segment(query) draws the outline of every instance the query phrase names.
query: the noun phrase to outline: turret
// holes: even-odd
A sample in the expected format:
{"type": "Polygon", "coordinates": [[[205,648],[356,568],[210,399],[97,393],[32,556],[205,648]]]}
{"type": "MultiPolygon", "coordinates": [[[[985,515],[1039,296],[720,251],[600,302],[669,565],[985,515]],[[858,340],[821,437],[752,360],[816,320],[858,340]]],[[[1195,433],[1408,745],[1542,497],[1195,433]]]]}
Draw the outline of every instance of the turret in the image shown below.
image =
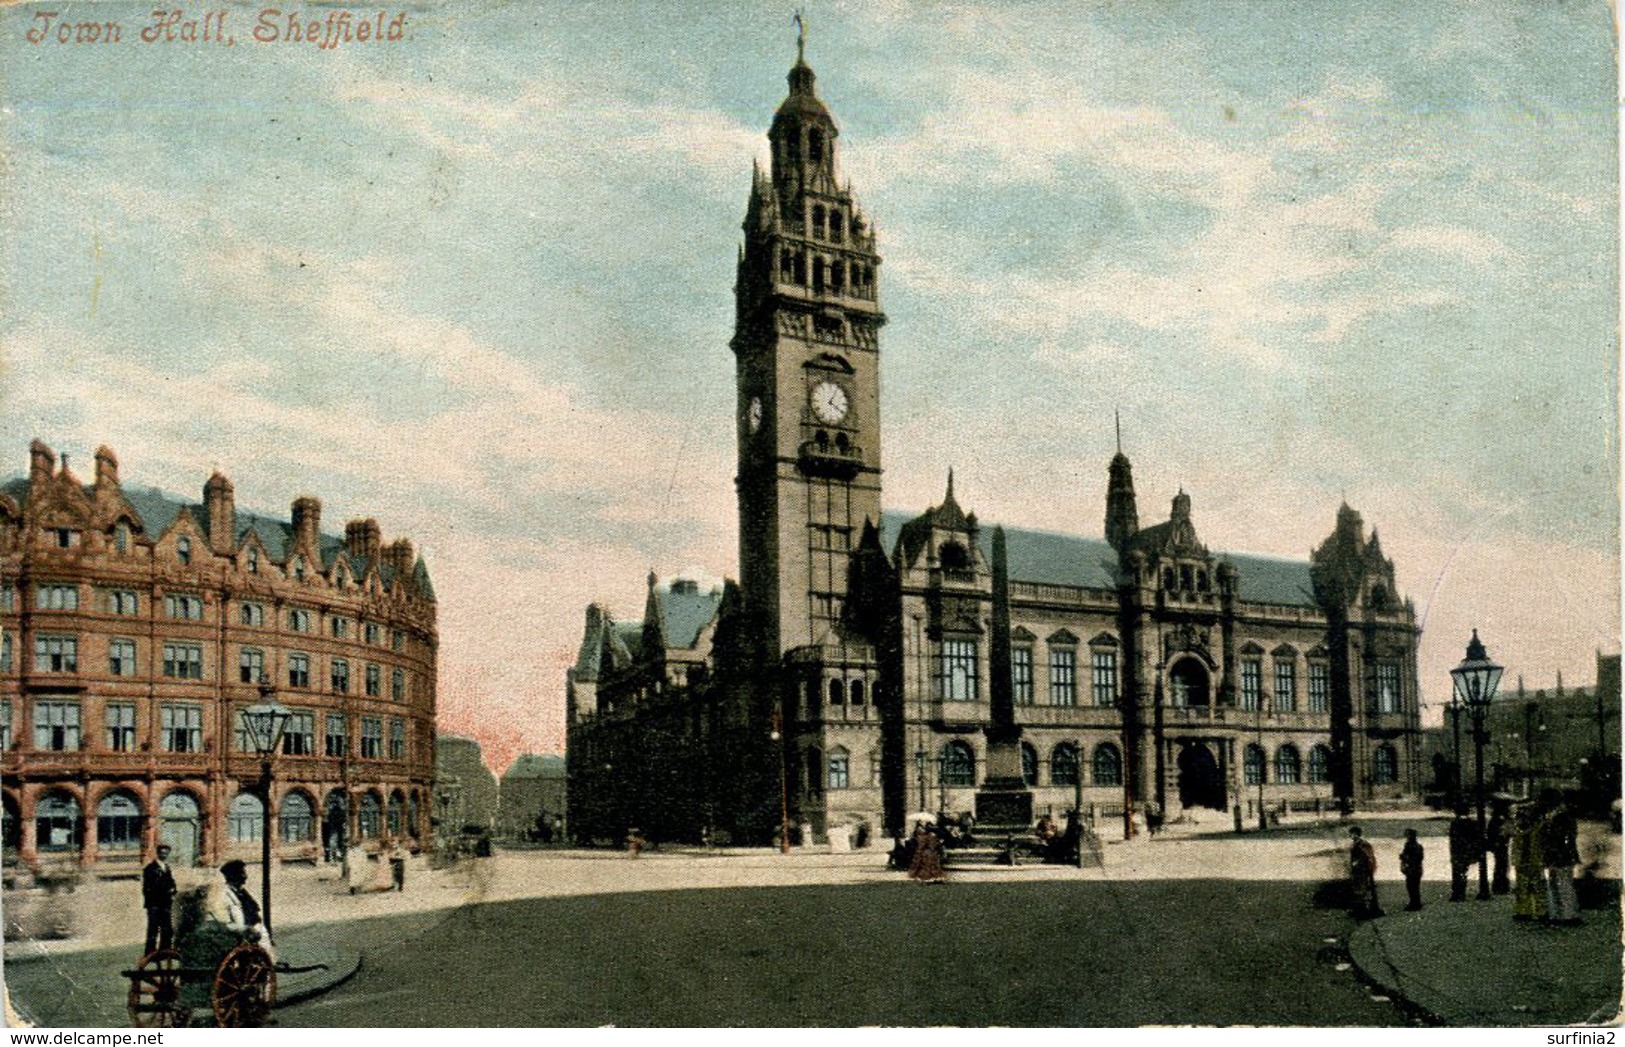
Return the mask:
{"type": "MultiPolygon", "coordinates": [[[[204,500],[209,546],[217,553],[227,554],[232,551],[235,535],[235,520],[234,487],[230,480],[217,470],[211,475],[204,488],[204,500]]],[[[100,477],[101,457],[98,452],[98,480],[100,477]]]]}
{"type": "Polygon", "coordinates": [[[1128,458],[1119,450],[1110,462],[1105,525],[1105,536],[1108,543],[1120,553],[1138,531],[1138,518],[1131,466],[1128,458]]]}
{"type": "Polygon", "coordinates": [[[32,485],[42,485],[54,476],[56,460],[55,455],[43,441],[36,439],[30,443],[30,481],[32,485]]]}

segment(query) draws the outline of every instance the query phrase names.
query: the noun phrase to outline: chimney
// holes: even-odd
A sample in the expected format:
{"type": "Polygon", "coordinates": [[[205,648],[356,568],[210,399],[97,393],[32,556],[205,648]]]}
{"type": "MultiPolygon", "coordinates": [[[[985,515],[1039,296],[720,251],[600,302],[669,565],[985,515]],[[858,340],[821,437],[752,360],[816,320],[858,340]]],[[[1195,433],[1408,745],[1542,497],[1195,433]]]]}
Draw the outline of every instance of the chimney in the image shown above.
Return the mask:
{"type": "Polygon", "coordinates": [[[318,541],[320,523],[321,503],[317,498],[308,495],[297,498],[292,505],[292,523],[294,531],[294,544],[313,556],[320,553],[318,541]]]}
{"type": "Polygon", "coordinates": [[[97,449],[95,456],[95,484],[98,488],[109,487],[119,487],[118,460],[112,449],[105,444],[97,449]]]}
{"type": "Polygon", "coordinates": [[[374,518],[350,520],[346,526],[346,547],[352,557],[368,562],[376,561],[380,554],[382,544],[380,527],[374,518]]]}
{"type": "Polygon", "coordinates": [[[394,541],[388,548],[385,560],[392,568],[398,578],[406,578],[410,576],[414,563],[414,552],[412,544],[409,540],[402,538],[394,541]]]}
{"type": "Polygon", "coordinates": [[[30,445],[30,481],[32,485],[41,485],[53,476],[55,469],[55,456],[49,447],[40,440],[36,438],[30,445]]]}
{"type": "MultiPolygon", "coordinates": [[[[235,520],[234,487],[228,478],[216,470],[211,476],[204,487],[204,497],[209,545],[217,553],[228,554],[232,551],[235,537],[235,520]]],[[[98,475],[101,460],[98,455],[98,475]]]]}

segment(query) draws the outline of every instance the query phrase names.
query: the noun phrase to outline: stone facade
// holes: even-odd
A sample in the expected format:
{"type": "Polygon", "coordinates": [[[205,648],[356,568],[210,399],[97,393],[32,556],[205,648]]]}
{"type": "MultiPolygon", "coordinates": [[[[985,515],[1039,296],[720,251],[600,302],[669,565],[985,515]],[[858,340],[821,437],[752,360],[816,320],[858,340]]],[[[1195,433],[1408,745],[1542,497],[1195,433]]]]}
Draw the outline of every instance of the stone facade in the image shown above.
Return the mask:
{"type": "Polygon", "coordinates": [[[0,768],[3,774],[5,856],[9,862],[109,867],[141,862],[163,841],[172,845],[175,861],[213,863],[234,855],[258,860],[260,760],[240,732],[239,710],[270,695],[295,712],[275,761],[272,809],[277,853],[284,858],[317,857],[339,845],[397,838],[415,845],[425,839],[434,755],[436,603],[425,565],[404,538],[385,545],[375,520],[352,521],[343,539],[320,533],[320,502],[307,496],[294,501],[289,523],[236,509],[232,483],[218,472],[208,479],[201,504],[120,484],[118,459],[106,446],[96,451],[94,482],[83,484],[43,443],[33,443],[28,476],[0,484],[0,768]]]}
{"type": "Polygon", "coordinates": [[[581,656],[568,677],[572,823],[583,835],[613,838],[633,823],[666,838],[696,838],[703,830],[765,840],[784,822],[820,837],[837,825],[898,832],[912,810],[971,812],[978,784],[1011,776],[988,765],[992,673],[1011,680],[1023,776],[1040,814],[1083,804],[1099,818],[1154,804],[1172,818],[1211,810],[1244,819],[1267,809],[1394,801],[1417,795],[1421,763],[1415,617],[1374,532],[1346,504],[1308,562],[1211,552],[1199,539],[1189,494],[1177,493],[1167,520],[1141,529],[1129,459],[1119,451],[1107,468],[1106,541],[1008,528],[1007,622],[996,623],[991,531],[957,503],[951,473],[942,503],[917,516],[881,511],[878,271],[875,231],[838,175],[837,128],[800,59],[769,131],[773,167],[753,176],[735,288],[740,583],[717,595],[702,643],[674,642],[664,628],[655,579],[641,625],[617,625],[604,607],[589,607],[581,656]]]}

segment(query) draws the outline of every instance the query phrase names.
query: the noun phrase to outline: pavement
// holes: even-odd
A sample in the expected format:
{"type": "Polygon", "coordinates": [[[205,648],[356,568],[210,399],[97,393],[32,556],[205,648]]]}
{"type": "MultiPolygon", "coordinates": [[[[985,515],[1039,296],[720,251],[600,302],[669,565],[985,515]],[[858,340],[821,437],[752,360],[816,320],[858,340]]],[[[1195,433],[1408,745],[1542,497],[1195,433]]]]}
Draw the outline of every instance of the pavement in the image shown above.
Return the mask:
{"type": "Polygon", "coordinates": [[[1622,990],[1621,915],[1617,901],[1606,908],[1584,911],[1580,927],[1561,927],[1513,921],[1510,893],[1479,902],[1474,888],[1465,902],[1435,902],[1416,912],[1399,912],[1361,924],[1348,938],[1350,960],[1368,980],[1446,1026],[1487,1028],[1613,1024],[1619,1018],[1622,990]]]}

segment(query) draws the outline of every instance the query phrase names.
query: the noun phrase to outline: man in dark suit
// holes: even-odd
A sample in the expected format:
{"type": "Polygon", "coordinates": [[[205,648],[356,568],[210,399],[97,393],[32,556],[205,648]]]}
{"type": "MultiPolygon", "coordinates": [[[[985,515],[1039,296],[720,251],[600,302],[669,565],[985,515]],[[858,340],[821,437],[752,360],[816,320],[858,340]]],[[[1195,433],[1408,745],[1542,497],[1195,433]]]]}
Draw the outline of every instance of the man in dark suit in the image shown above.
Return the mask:
{"type": "Polygon", "coordinates": [[[169,845],[160,844],[157,848],[156,858],[144,867],[142,885],[143,903],[147,917],[145,954],[150,954],[158,948],[171,949],[173,942],[173,930],[171,918],[172,903],[177,891],[176,883],[167,861],[170,851],[169,845]]]}

